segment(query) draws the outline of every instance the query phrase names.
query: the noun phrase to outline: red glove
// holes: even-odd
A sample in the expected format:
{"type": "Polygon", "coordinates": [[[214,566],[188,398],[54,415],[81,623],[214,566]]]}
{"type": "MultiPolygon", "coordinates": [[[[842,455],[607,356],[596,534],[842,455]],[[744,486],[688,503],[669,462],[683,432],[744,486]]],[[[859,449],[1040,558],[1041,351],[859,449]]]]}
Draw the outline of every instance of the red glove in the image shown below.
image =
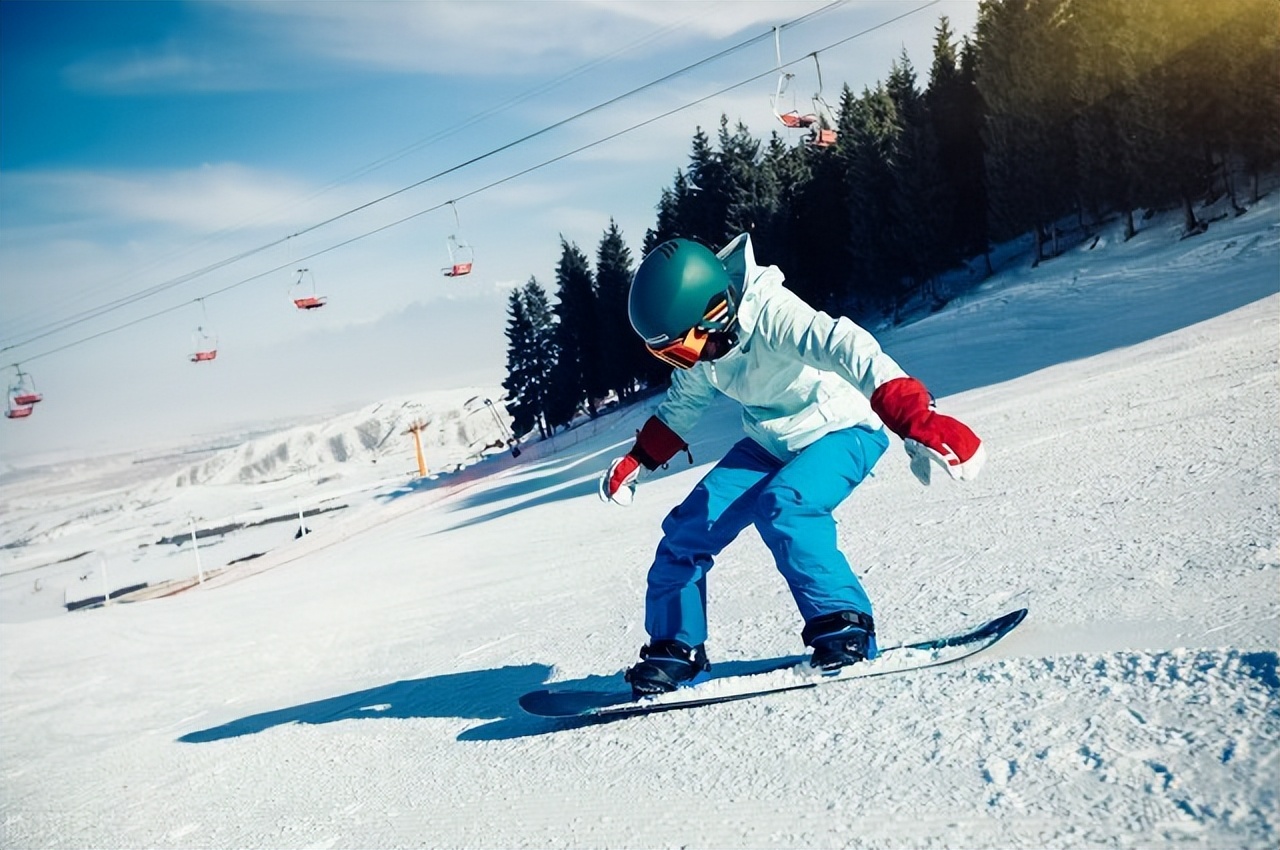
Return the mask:
{"type": "Polygon", "coordinates": [[[602,500],[625,506],[632,502],[641,465],[652,471],[663,465],[680,450],[688,448],[684,440],[655,416],[651,416],[637,434],[637,439],[627,454],[614,460],[599,481],[599,495],[602,500]]]}
{"type": "Polygon", "coordinates": [[[941,465],[954,480],[971,480],[977,477],[986,459],[986,453],[981,441],[972,430],[958,420],[935,412],[932,397],[922,383],[914,378],[904,377],[889,381],[877,388],[870,398],[871,407],[890,429],[902,438],[911,460],[911,470],[924,485],[930,484],[930,469],[933,464],[941,465]]]}

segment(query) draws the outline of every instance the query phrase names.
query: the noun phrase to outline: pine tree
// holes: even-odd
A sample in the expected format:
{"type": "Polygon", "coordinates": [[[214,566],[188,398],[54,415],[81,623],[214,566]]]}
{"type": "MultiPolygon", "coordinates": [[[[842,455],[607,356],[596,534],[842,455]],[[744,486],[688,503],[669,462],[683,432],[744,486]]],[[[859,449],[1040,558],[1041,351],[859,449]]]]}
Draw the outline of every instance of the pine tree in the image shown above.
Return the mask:
{"type": "Polygon", "coordinates": [[[948,195],[945,189],[941,167],[938,141],[928,114],[925,100],[917,88],[914,69],[905,50],[891,71],[888,88],[900,118],[901,129],[891,170],[893,177],[890,235],[895,253],[895,264],[911,282],[911,288],[903,287],[899,298],[909,297],[916,290],[929,290],[936,306],[941,306],[941,297],[932,286],[933,279],[949,264],[945,251],[947,223],[950,217],[947,210],[948,195]]]}
{"type": "Polygon", "coordinates": [[[721,127],[719,157],[726,175],[728,193],[723,244],[741,233],[755,233],[759,226],[770,221],[777,211],[778,189],[770,171],[760,165],[760,142],[752,136],[745,124],[739,122],[732,133],[728,132],[727,123],[721,127]]]}
{"type": "Polygon", "coordinates": [[[1069,87],[1074,76],[1074,56],[1067,41],[1058,37],[1067,0],[984,0],[980,7],[977,31],[979,55],[977,83],[987,109],[985,132],[987,187],[998,236],[1008,238],[1031,229],[1036,237],[1036,263],[1047,257],[1047,242],[1056,232],[1052,224],[1075,206],[1072,120],[1074,113],[1069,87]]]}
{"type": "Polygon", "coordinates": [[[609,227],[603,235],[597,251],[596,280],[601,337],[602,363],[602,379],[606,388],[615,391],[620,401],[627,401],[633,394],[637,383],[648,371],[650,356],[645,352],[643,343],[631,328],[628,309],[629,288],[634,271],[630,252],[615,221],[611,219],[609,227]]]}
{"type": "Polygon", "coordinates": [[[549,375],[559,357],[555,339],[556,321],[546,290],[532,276],[524,288],[522,294],[525,312],[533,332],[533,348],[529,356],[531,381],[533,382],[530,395],[536,402],[540,432],[545,436],[549,436],[551,431],[547,418],[549,375]]]}
{"type": "Polygon", "coordinates": [[[1135,31],[1128,14],[1129,6],[1116,0],[1074,0],[1068,35],[1077,54],[1076,73],[1072,81],[1072,92],[1078,108],[1077,120],[1074,125],[1079,193],[1083,204],[1096,219],[1111,211],[1119,212],[1125,223],[1125,240],[1131,238],[1136,231],[1133,214],[1135,187],[1132,174],[1125,164],[1134,158],[1130,138],[1126,131],[1127,115],[1132,108],[1131,99],[1137,83],[1132,63],[1127,62],[1122,45],[1135,31]]]}
{"type": "Polygon", "coordinates": [[[1214,143],[1227,166],[1223,174],[1237,212],[1241,212],[1230,166],[1238,164],[1250,181],[1249,202],[1258,201],[1260,175],[1280,162],[1280,5],[1276,0],[1237,0],[1218,9],[1224,15],[1221,25],[1213,35],[1218,72],[1213,76],[1217,87],[1214,95],[1219,111],[1216,122],[1220,132],[1214,143]]]}
{"type": "Polygon", "coordinates": [[[866,89],[857,100],[849,97],[841,112],[839,152],[843,161],[849,192],[847,212],[849,223],[849,253],[858,296],[863,311],[880,310],[893,307],[897,301],[899,268],[895,267],[891,234],[894,156],[901,129],[895,102],[882,82],[875,90],[866,89]]]}
{"type": "Polygon", "coordinates": [[[941,228],[938,234],[940,255],[948,265],[988,251],[986,228],[986,193],[983,175],[983,155],[981,128],[984,118],[981,98],[977,90],[974,73],[975,53],[972,43],[966,39],[958,52],[948,18],[943,16],[936,30],[930,80],[924,96],[928,116],[937,144],[939,179],[936,195],[941,228]]]}
{"type": "MultiPolygon", "coordinates": [[[[721,155],[712,149],[710,140],[700,126],[695,133],[687,172],[691,191],[681,216],[681,222],[686,229],[680,236],[698,241],[717,250],[726,240],[728,212],[733,194],[732,180],[721,155]]],[[[721,139],[726,132],[727,117],[721,116],[721,139]]]]}
{"type": "Polygon", "coordinates": [[[643,245],[643,252],[647,255],[654,247],[670,239],[680,237],[689,238],[694,229],[691,223],[698,190],[692,187],[683,170],[678,169],[673,180],[672,188],[663,188],[657,208],[657,219],[655,227],[647,230],[643,245]]]}
{"type": "Polygon", "coordinates": [[[542,437],[549,436],[546,414],[546,393],[548,376],[555,359],[553,317],[544,290],[532,276],[524,287],[509,294],[508,303],[508,321],[505,333],[508,340],[507,377],[503,384],[507,397],[507,407],[513,418],[513,431],[519,436],[537,427],[542,437]]]}
{"type": "Polygon", "coordinates": [[[834,147],[823,148],[806,146],[795,149],[795,156],[804,160],[808,179],[791,186],[790,218],[792,238],[790,249],[784,256],[788,287],[819,309],[835,310],[847,296],[850,272],[846,250],[849,239],[849,226],[847,217],[848,195],[837,143],[834,147]]]}
{"type": "Polygon", "coordinates": [[[554,426],[568,426],[584,401],[589,415],[596,416],[596,401],[607,393],[602,372],[602,327],[599,319],[595,285],[587,259],[580,249],[561,237],[561,257],[556,270],[558,304],[553,308],[558,320],[555,337],[558,356],[550,375],[550,387],[547,412],[549,423],[554,426]]]}
{"type": "Polygon", "coordinates": [[[986,151],[981,132],[986,120],[986,107],[977,84],[977,49],[974,42],[966,38],[961,49],[961,75],[964,87],[960,95],[962,105],[960,150],[956,165],[956,183],[959,188],[957,216],[962,223],[962,255],[967,257],[982,254],[985,258],[987,273],[994,274],[990,258],[989,201],[985,170],[986,151]]]}
{"type": "Polygon", "coordinates": [[[962,252],[962,238],[957,210],[961,191],[957,181],[962,139],[963,82],[953,34],[948,17],[943,16],[935,30],[935,38],[928,85],[923,94],[926,116],[937,146],[938,185],[933,189],[941,226],[935,236],[939,253],[948,262],[959,260],[962,252]]]}
{"type": "Polygon", "coordinates": [[[752,236],[758,260],[790,270],[799,270],[797,263],[797,237],[801,231],[798,219],[798,210],[803,192],[812,179],[811,160],[807,152],[788,143],[774,130],[763,153],[760,168],[763,173],[761,179],[770,186],[775,198],[772,211],[758,222],[752,236]]]}
{"type": "Polygon", "coordinates": [[[528,433],[537,423],[536,411],[528,396],[530,384],[527,372],[526,359],[531,348],[532,331],[519,290],[514,290],[509,294],[507,307],[508,319],[505,334],[508,341],[506,364],[507,376],[502,385],[506,393],[506,406],[513,419],[513,430],[517,435],[528,433]]]}

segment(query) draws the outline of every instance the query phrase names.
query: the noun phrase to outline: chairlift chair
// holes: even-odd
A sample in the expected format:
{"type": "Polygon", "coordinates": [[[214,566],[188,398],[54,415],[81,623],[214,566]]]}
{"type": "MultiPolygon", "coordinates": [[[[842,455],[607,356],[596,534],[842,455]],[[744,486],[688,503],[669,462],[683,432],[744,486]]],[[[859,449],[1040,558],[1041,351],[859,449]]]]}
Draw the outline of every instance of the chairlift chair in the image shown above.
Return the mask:
{"type": "Polygon", "coordinates": [[[781,58],[779,27],[775,27],[775,46],[779,75],[776,90],[770,101],[775,116],[787,129],[806,129],[810,131],[804,140],[807,145],[824,149],[835,143],[837,138],[836,124],[832,111],[822,96],[822,81],[820,64],[816,52],[810,54],[814,60],[817,73],[818,88],[812,98],[814,112],[801,113],[794,104],[794,92],[792,109],[786,112],[780,111],[783,97],[795,75],[784,70],[781,58]]]}
{"type": "Polygon", "coordinates": [[[316,294],[314,275],[306,268],[296,270],[298,276],[291,289],[291,296],[293,303],[299,310],[308,311],[323,307],[327,302],[327,298],[316,294]],[[305,283],[309,277],[310,284],[309,295],[305,283]]]}
{"type": "Polygon", "coordinates": [[[30,417],[34,409],[33,403],[19,403],[18,399],[22,397],[20,384],[15,384],[15,386],[11,387],[7,395],[7,403],[5,413],[5,418],[15,419],[30,417]]]}
{"type": "Polygon", "coordinates": [[[447,277],[458,277],[471,274],[473,265],[473,252],[470,246],[457,236],[460,226],[456,205],[452,200],[447,203],[453,211],[455,222],[454,232],[447,237],[447,247],[450,264],[442,269],[442,273],[447,277]]]}
{"type": "Polygon", "coordinates": [[[779,77],[775,93],[771,98],[771,105],[775,116],[787,129],[807,129],[820,120],[817,114],[801,114],[794,105],[792,109],[785,113],[780,111],[780,104],[790,82],[795,76],[789,72],[781,71],[779,77]]]}
{"type": "Polygon", "coordinates": [[[820,65],[816,51],[812,55],[814,60],[817,76],[818,87],[813,96],[813,102],[817,116],[817,120],[811,129],[810,135],[806,138],[806,143],[814,147],[825,148],[836,143],[838,135],[835,128],[836,124],[833,111],[823,98],[822,93],[823,85],[820,65]]]}
{"type": "Polygon", "coordinates": [[[193,334],[193,352],[190,356],[190,361],[196,363],[212,361],[217,358],[217,338],[215,334],[203,327],[198,327],[193,334]]]}
{"type": "Polygon", "coordinates": [[[457,277],[466,275],[471,273],[473,266],[473,253],[469,245],[461,242],[454,236],[450,235],[447,240],[447,244],[450,261],[450,265],[442,269],[442,273],[448,277],[457,277]]]}
{"type": "Polygon", "coordinates": [[[202,317],[202,323],[196,327],[192,337],[193,343],[192,348],[193,352],[188,359],[194,363],[213,361],[217,355],[217,337],[216,332],[209,328],[207,313],[203,298],[196,299],[200,305],[202,317]]]}
{"type": "Polygon", "coordinates": [[[41,393],[37,392],[33,380],[29,374],[24,372],[19,367],[15,383],[10,389],[10,397],[13,405],[20,407],[29,407],[41,401],[43,397],[41,393]]]}

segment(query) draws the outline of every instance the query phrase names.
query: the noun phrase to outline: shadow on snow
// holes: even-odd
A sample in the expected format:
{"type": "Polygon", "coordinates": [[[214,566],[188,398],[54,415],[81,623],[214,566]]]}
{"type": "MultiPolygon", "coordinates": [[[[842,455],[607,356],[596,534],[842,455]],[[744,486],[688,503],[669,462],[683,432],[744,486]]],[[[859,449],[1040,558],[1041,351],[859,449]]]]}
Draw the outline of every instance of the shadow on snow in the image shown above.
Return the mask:
{"type": "MultiPolygon", "coordinates": [[[[536,735],[601,723],[602,719],[546,719],[523,714],[518,705],[519,696],[545,686],[552,667],[537,663],[438,675],[402,681],[240,718],[206,729],[190,732],[176,739],[181,743],[207,743],[248,736],[286,725],[319,725],[343,721],[427,718],[471,718],[491,721],[458,734],[459,741],[501,740],[536,735]]],[[[551,685],[558,689],[603,690],[626,690],[621,671],[611,675],[593,675],[551,685]]],[[[746,661],[724,661],[714,666],[716,677],[744,675],[777,665],[778,658],[746,661]]]]}

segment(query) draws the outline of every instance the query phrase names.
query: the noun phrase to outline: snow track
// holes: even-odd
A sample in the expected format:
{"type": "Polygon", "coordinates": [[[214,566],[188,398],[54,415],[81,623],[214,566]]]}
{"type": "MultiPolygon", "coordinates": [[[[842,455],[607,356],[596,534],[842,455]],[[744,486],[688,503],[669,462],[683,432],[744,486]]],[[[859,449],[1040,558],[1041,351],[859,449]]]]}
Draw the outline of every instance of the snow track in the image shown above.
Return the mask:
{"type": "Polygon", "coordinates": [[[937,846],[1001,847],[1148,846],[1183,843],[1262,847],[1275,845],[1275,741],[1280,733],[1275,654],[1207,651],[1125,652],[1000,660],[951,671],[868,681],[585,728],[513,717],[479,724],[466,718],[499,708],[499,698],[447,696],[453,684],[475,689],[481,673],[433,676],[252,715],[189,736],[177,748],[164,728],[75,762],[97,766],[86,776],[70,765],[41,776],[38,786],[69,788],[56,802],[20,787],[36,778],[8,768],[6,846],[84,846],[110,834],[136,846],[511,846],[515,847],[662,846],[674,836],[694,836],[690,843],[788,847],[937,846]],[[111,788],[120,804],[103,811],[96,795],[111,788]],[[453,750],[470,752],[465,770],[453,750]]]}

